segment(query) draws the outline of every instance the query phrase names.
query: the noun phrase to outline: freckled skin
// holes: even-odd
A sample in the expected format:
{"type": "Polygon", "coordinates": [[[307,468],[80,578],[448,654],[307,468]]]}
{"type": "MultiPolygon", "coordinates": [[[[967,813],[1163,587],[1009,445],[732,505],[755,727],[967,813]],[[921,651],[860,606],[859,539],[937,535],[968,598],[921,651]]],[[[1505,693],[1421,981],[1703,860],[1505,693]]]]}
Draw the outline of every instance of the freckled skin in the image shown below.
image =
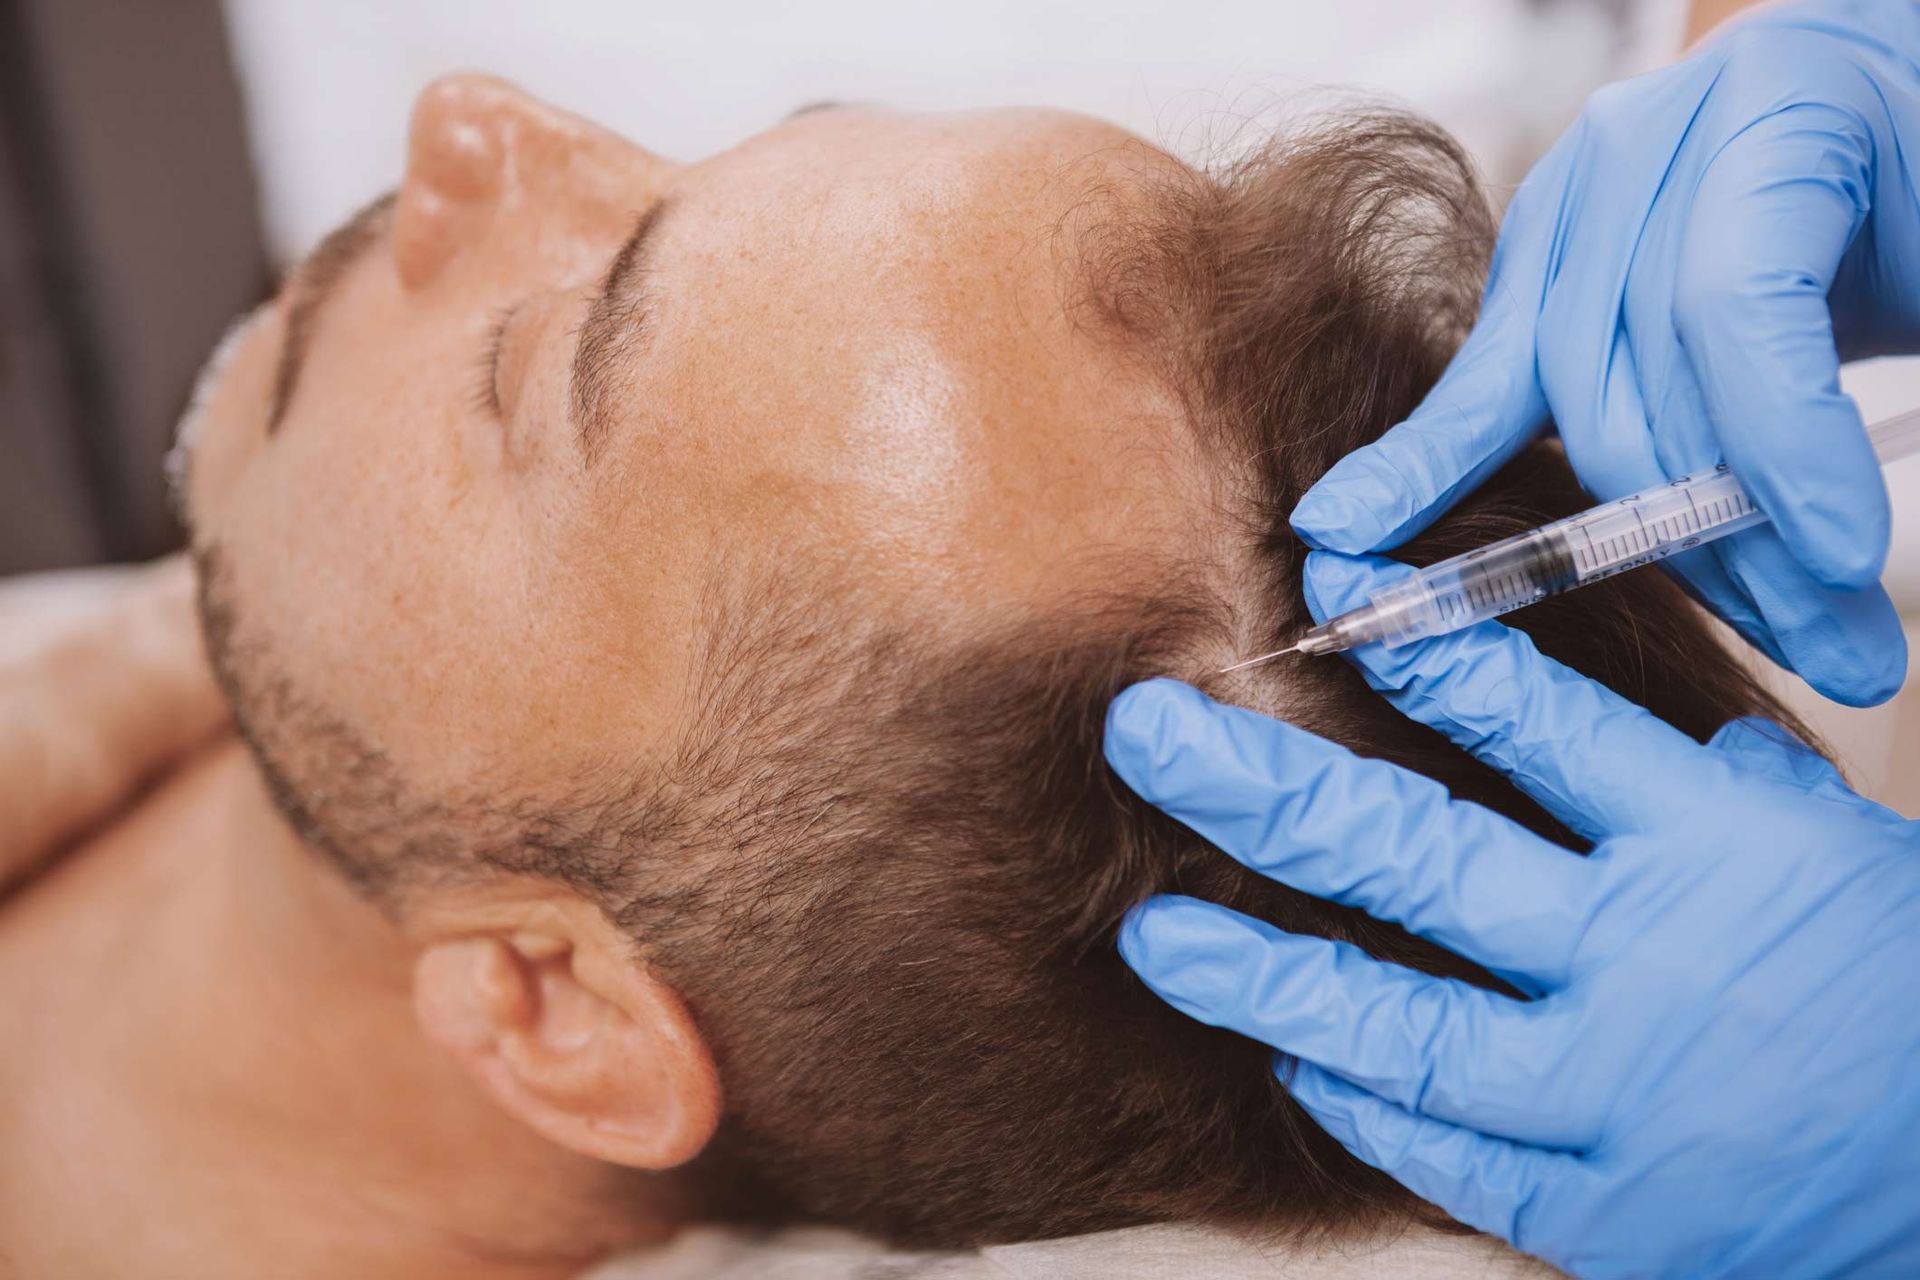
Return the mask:
{"type": "Polygon", "coordinates": [[[803,115],[704,163],[680,166],[486,78],[441,81],[419,100],[394,222],[324,308],[289,415],[271,440],[261,421],[285,321],[284,300],[248,336],[211,398],[188,489],[197,540],[218,544],[231,562],[243,642],[260,645],[303,695],[346,721],[425,788],[556,787],[589,759],[645,759],[675,735],[702,591],[722,565],[823,562],[856,579],[866,608],[952,627],[1113,578],[1149,554],[1196,556],[1197,469],[1172,402],[1103,342],[1076,328],[1062,303],[1073,221],[1095,183],[1119,200],[1137,198],[1143,174],[1174,162],[1121,131],[1085,118],[1036,110],[931,117],[852,108],[803,115]],[[573,338],[606,265],[645,208],[670,198],[650,255],[651,343],[622,367],[621,410],[596,464],[584,465],[567,419],[573,338]],[[502,353],[497,421],[473,392],[489,325],[514,306],[502,353]]]}

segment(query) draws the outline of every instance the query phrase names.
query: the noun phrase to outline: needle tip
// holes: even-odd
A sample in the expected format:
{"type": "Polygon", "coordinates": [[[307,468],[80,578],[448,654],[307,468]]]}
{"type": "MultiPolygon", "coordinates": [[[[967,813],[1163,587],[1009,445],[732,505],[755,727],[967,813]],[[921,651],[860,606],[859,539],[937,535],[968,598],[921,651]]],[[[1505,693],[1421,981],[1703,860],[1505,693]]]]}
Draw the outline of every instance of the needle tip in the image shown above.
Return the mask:
{"type": "Polygon", "coordinates": [[[1217,674],[1225,674],[1263,664],[1299,650],[1300,646],[1298,643],[1292,646],[1254,657],[1220,669],[1217,674]]]}

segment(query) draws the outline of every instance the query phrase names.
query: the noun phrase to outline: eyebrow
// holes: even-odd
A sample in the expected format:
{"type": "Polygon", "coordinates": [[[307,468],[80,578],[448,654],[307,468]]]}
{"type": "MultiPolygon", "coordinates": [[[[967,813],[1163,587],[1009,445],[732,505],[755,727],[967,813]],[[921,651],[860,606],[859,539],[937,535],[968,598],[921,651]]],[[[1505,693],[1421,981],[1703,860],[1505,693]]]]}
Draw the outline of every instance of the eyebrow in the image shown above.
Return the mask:
{"type": "Polygon", "coordinates": [[[396,199],[396,192],[387,192],[358,211],[344,223],[329,233],[292,274],[294,296],[272,385],[266,430],[271,435],[285,416],[300,377],[322,307],[361,256],[372,247],[387,224],[396,199]]]}
{"type": "Polygon", "coordinates": [[[653,334],[646,284],[649,270],[648,253],[669,202],[663,198],[641,215],[630,235],[615,255],[582,324],[571,369],[571,409],[582,452],[590,466],[595,461],[613,425],[618,393],[628,388],[621,374],[653,334]]]}

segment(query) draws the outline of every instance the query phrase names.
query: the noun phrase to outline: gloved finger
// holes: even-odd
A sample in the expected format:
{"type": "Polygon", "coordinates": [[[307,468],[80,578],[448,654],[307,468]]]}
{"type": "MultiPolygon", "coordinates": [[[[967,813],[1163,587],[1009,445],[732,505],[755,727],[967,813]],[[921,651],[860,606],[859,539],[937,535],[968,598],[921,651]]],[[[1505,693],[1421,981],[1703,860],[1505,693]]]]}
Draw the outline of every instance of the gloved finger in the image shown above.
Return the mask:
{"type": "MultiPolygon", "coordinates": [[[[1524,633],[1490,620],[1456,632],[1396,648],[1372,643],[1347,652],[1371,685],[1406,715],[1436,730],[1503,774],[1578,835],[1596,840],[1610,833],[1644,829],[1698,809],[1703,757],[1698,743],[1612,690],[1540,654],[1524,633]]],[[[1318,550],[1309,556],[1306,571],[1306,600],[1317,619],[1363,605],[1371,592],[1410,571],[1378,557],[1346,557],[1318,550]]]]}
{"type": "Polygon", "coordinates": [[[1827,697],[1851,706],[1870,706],[1886,701],[1900,689],[1906,673],[1907,645],[1899,615],[1885,589],[1876,582],[1859,591],[1838,591],[1815,582],[1775,530],[1762,526],[1716,544],[1712,547],[1731,580],[1752,603],[1777,642],[1783,664],[1827,697]]]}
{"type": "MultiPolygon", "coordinates": [[[[1881,702],[1897,690],[1904,672],[1904,638],[1894,609],[1878,585],[1863,591],[1837,591],[1818,582],[1789,550],[1774,527],[1760,527],[1667,562],[1667,567],[1692,593],[1777,664],[1796,672],[1825,695],[1854,706],[1881,702]]],[[[1720,461],[1724,452],[1709,418],[1698,380],[1674,337],[1669,283],[1654,301],[1637,307],[1631,361],[1616,360],[1609,368],[1609,387],[1619,381],[1614,372],[1628,363],[1656,388],[1654,431],[1657,455],[1638,463],[1641,474],[1617,492],[1684,474],[1701,474],[1720,461]]],[[[1609,401],[1634,399],[1630,385],[1609,396],[1609,401]]],[[[1645,440],[1644,434],[1621,431],[1614,438],[1645,440]]]]}
{"type": "Polygon", "coordinates": [[[1746,592],[1729,575],[1720,558],[1720,546],[1739,540],[1735,538],[1674,555],[1661,563],[1661,568],[1675,578],[1693,599],[1729,625],[1747,642],[1782,669],[1790,669],[1790,665],[1770,627],[1746,592]]]}
{"type": "Polygon", "coordinates": [[[1569,961],[1568,948],[1583,934],[1594,896],[1588,865],[1482,806],[1453,800],[1441,784],[1383,761],[1369,760],[1285,722],[1216,702],[1186,684],[1159,678],[1134,686],[1117,697],[1107,718],[1106,758],[1130,787],[1250,868],[1304,892],[1365,909],[1491,968],[1531,993],[1555,986],[1569,961]]]}
{"type": "MultiPolygon", "coordinates": [[[[1610,501],[1666,483],[1671,477],[1662,467],[1652,423],[1667,411],[1662,401],[1670,391],[1667,373],[1673,362],[1657,346],[1651,350],[1617,319],[1634,313],[1623,303],[1614,303],[1619,267],[1606,251],[1589,258],[1569,250],[1572,260],[1561,263],[1557,289],[1564,291],[1549,304],[1550,318],[1544,319],[1540,356],[1543,381],[1565,454],[1582,487],[1597,500],[1610,501]]],[[[1667,347],[1674,347],[1669,322],[1667,347]]]]}
{"type": "Polygon", "coordinates": [[[1353,553],[1395,546],[1419,532],[1492,473],[1539,432],[1547,418],[1547,405],[1536,373],[1536,331],[1555,222],[1554,215],[1573,149],[1564,138],[1535,168],[1512,201],[1495,252],[1479,319],[1439,380],[1412,415],[1373,443],[1342,458],[1307,492],[1290,516],[1293,529],[1311,545],[1353,553]]]}
{"type": "Polygon", "coordinates": [[[1410,1112],[1304,1061],[1280,1074],[1291,1095],[1321,1127],[1363,1162],[1388,1174],[1417,1195],[1470,1226],[1524,1245],[1519,1212],[1542,1186],[1564,1180],[1576,1157],[1507,1141],[1410,1112]]]}
{"type": "Polygon", "coordinates": [[[1717,731],[1707,745],[1737,762],[1741,767],[1801,791],[1836,798],[1851,798],[1855,794],[1834,765],[1782,726],[1764,717],[1752,716],[1731,720],[1717,731]]]}
{"type": "Polygon", "coordinates": [[[1351,944],[1291,933],[1212,903],[1163,895],[1131,911],[1120,932],[1120,952],[1151,989],[1189,1017],[1236,1032],[1323,1067],[1414,1112],[1523,1140],[1554,1143],[1593,1140],[1591,1120],[1566,1107],[1538,1105],[1555,1078],[1551,1023],[1531,1015],[1532,1006],[1485,990],[1375,960],[1351,944]]]}
{"type": "Polygon", "coordinates": [[[1802,564],[1825,586],[1857,590],[1879,581],[1890,538],[1890,502],[1856,405],[1838,389],[1839,360],[1827,300],[1838,266],[1868,212],[1872,141],[1863,124],[1847,111],[1825,104],[1803,103],[1768,115],[1731,140],[1712,161],[1697,187],[1678,261],[1674,321],[1727,461],[1802,564]]]}
{"type": "Polygon", "coordinates": [[[1771,529],[1760,527],[1713,545],[1672,557],[1662,564],[1694,599],[1731,626],[1740,637],[1782,669],[1795,672],[1820,694],[1849,706],[1871,706],[1886,701],[1902,686],[1908,645],[1896,609],[1882,587],[1855,593],[1837,592],[1814,583],[1771,529]],[[1758,583],[1762,600],[1756,601],[1741,581],[1758,583]],[[1771,548],[1756,555],[1751,546],[1765,540],[1771,548]],[[1740,568],[1739,578],[1727,571],[1729,561],[1740,568]]]}

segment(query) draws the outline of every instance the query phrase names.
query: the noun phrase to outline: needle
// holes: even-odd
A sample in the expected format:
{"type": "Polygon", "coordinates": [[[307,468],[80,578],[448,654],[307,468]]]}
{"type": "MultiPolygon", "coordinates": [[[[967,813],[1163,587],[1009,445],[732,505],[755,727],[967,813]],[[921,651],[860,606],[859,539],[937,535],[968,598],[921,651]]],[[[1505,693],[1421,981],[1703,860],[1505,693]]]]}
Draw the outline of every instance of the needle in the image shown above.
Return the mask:
{"type": "Polygon", "coordinates": [[[1248,659],[1221,669],[1217,674],[1224,674],[1269,662],[1281,656],[1296,652],[1302,647],[1297,642],[1295,645],[1248,659]]]}

